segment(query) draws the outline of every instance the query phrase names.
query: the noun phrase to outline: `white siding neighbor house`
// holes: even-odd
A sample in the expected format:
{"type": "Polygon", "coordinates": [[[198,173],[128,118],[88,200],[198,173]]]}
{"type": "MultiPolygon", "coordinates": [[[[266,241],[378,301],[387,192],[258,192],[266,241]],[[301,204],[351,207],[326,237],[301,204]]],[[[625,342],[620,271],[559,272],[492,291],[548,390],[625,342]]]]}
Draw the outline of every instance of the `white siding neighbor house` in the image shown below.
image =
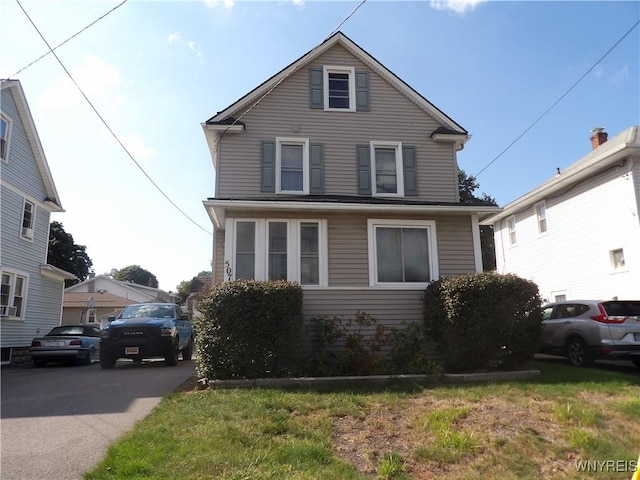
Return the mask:
{"type": "Polygon", "coordinates": [[[339,32],[202,124],[216,172],[215,197],[203,201],[214,227],[213,282],[243,279],[298,281],[304,289],[304,316],[333,315],[353,316],[360,309],[390,326],[421,320],[423,289],[440,276],[482,271],[479,221],[500,211],[498,207],[461,204],[459,199],[457,153],[470,138],[468,132],[343,34],[339,32]]]}
{"type": "Polygon", "coordinates": [[[62,323],[66,325],[71,324],[94,324],[103,328],[108,324],[108,318],[119,314],[122,309],[129,304],[149,302],[168,302],[175,303],[177,295],[157,288],[116,280],[107,275],[95,276],[91,273],[87,280],[71,286],[66,289],[64,294],[63,313],[62,323]]]}
{"type": "Polygon", "coordinates": [[[513,273],[536,282],[539,286],[541,297],[549,301],[565,299],[640,299],[640,127],[633,126],[610,139],[603,129],[594,129],[591,139],[593,151],[532,191],[506,205],[502,212],[487,219],[482,223],[494,225],[497,268],[498,273],[513,273]]]}
{"type": "Polygon", "coordinates": [[[47,264],[50,213],[63,211],[35,125],[20,82],[16,80],[3,80],[1,84],[0,119],[0,266],[1,279],[0,300],[0,340],[2,356],[2,363],[19,362],[28,358],[28,348],[33,337],[46,333],[61,322],[64,280],[75,278],[72,274],[47,264]]]}

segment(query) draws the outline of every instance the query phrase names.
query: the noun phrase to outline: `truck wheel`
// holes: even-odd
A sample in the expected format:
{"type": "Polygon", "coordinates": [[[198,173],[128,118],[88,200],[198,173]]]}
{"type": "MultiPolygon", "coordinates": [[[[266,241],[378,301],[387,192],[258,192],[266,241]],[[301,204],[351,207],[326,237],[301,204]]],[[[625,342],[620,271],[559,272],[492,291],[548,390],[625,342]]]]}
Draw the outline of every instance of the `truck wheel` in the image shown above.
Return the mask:
{"type": "Polygon", "coordinates": [[[178,363],[178,357],[179,353],[178,346],[177,342],[170,347],[170,349],[165,357],[165,362],[166,366],[176,366],[178,363]]]}
{"type": "Polygon", "coordinates": [[[100,359],[100,365],[102,369],[112,369],[115,367],[116,359],[109,355],[105,352],[101,352],[100,359]]]}
{"type": "Polygon", "coordinates": [[[194,343],[192,338],[191,337],[188,344],[182,350],[182,359],[186,361],[188,361],[192,359],[194,343]]]}

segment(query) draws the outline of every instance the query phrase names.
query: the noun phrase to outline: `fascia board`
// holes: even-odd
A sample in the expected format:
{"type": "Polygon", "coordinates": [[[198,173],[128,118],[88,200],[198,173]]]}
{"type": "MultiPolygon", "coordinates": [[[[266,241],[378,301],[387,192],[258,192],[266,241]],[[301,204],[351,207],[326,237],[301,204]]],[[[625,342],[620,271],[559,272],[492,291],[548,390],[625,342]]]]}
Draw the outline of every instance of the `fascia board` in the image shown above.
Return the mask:
{"type": "Polygon", "coordinates": [[[77,278],[76,275],[49,264],[41,264],[40,267],[40,273],[44,276],[51,279],[63,281],[69,279],[73,279],[77,278]]]}

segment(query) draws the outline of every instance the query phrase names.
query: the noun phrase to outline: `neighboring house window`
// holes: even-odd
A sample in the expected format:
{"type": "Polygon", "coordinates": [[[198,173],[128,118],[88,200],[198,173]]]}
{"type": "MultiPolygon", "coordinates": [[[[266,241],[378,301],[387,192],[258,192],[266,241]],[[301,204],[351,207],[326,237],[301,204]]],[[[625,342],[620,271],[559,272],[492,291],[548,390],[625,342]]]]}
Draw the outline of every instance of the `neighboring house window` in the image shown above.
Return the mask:
{"type": "Polygon", "coordinates": [[[355,70],[351,67],[342,67],[324,66],[323,70],[324,80],[324,110],[339,110],[356,111],[355,76],[355,70]]]}
{"type": "Polygon", "coordinates": [[[613,269],[616,270],[621,270],[625,269],[626,265],[624,256],[624,252],[622,248],[610,251],[610,255],[613,269]]]}
{"type": "Polygon", "coordinates": [[[545,202],[543,202],[535,205],[535,210],[539,234],[547,233],[546,205],[545,202]]]}
{"type": "Polygon", "coordinates": [[[327,285],[327,253],[326,220],[271,219],[259,219],[257,220],[229,220],[225,241],[227,246],[225,257],[232,260],[226,260],[226,280],[248,279],[267,280],[287,280],[296,281],[303,285],[327,285]]]}
{"type": "Polygon", "coordinates": [[[516,230],[516,220],[515,216],[510,216],[507,221],[509,237],[509,241],[511,245],[515,245],[517,241],[516,230]]]}
{"type": "Polygon", "coordinates": [[[401,285],[413,288],[425,286],[439,275],[438,269],[435,225],[434,221],[386,220],[368,220],[370,279],[370,286],[401,285]]]}
{"type": "Polygon", "coordinates": [[[9,140],[10,132],[10,120],[4,116],[0,116],[0,159],[6,162],[8,159],[9,140]]]}
{"type": "Polygon", "coordinates": [[[97,322],[96,311],[95,309],[89,309],[87,312],[87,317],[86,322],[92,324],[97,322]]]}
{"type": "Polygon", "coordinates": [[[0,290],[0,316],[5,317],[9,317],[22,318],[24,310],[27,282],[27,277],[13,272],[3,271],[0,290]]]}
{"type": "Polygon", "coordinates": [[[567,295],[566,291],[556,291],[558,292],[553,292],[552,291],[551,296],[554,302],[564,301],[567,299],[567,295]]]}
{"type": "Polygon", "coordinates": [[[276,193],[309,194],[309,140],[296,138],[276,138],[276,193]]]}
{"type": "Polygon", "coordinates": [[[35,204],[25,199],[23,209],[23,216],[21,232],[21,237],[28,240],[32,240],[33,239],[35,219],[35,204]]]}
{"type": "Polygon", "coordinates": [[[372,165],[372,182],[375,196],[404,196],[404,189],[402,157],[402,150],[401,143],[393,142],[370,142],[372,165]]]}

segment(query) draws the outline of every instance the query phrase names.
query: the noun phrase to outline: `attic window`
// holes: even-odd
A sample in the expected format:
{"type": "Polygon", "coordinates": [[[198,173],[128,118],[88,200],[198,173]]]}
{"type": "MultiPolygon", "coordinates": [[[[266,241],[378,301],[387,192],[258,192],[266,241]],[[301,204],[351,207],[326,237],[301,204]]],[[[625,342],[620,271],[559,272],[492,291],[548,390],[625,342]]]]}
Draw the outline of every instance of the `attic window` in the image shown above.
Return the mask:
{"type": "Polygon", "coordinates": [[[2,115],[0,118],[0,160],[4,161],[8,161],[8,149],[9,145],[10,125],[10,121],[2,115]]]}
{"type": "Polygon", "coordinates": [[[355,80],[355,72],[353,67],[338,67],[324,66],[324,109],[329,110],[356,111],[355,80]]]}

